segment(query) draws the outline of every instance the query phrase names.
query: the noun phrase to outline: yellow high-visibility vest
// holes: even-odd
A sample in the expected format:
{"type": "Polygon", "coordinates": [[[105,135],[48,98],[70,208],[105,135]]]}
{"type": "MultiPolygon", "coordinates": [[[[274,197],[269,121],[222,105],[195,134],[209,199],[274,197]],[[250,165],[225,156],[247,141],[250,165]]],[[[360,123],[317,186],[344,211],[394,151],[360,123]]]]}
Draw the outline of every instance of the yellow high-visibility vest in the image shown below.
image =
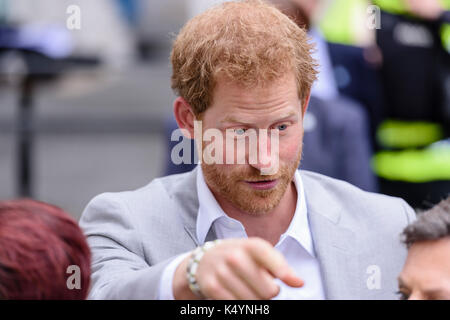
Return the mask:
{"type": "MultiPolygon", "coordinates": [[[[370,33],[366,26],[366,21],[369,17],[367,11],[368,6],[372,4],[379,6],[381,10],[398,15],[409,15],[408,9],[404,0],[334,0],[330,5],[325,14],[319,26],[327,41],[344,44],[360,46],[366,45],[363,39],[371,38],[366,34],[370,33]]],[[[450,53],[450,24],[443,24],[441,27],[441,40],[444,48],[450,53]]],[[[450,0],[439,0],[445,9],[450,9],[450,0]]]]}

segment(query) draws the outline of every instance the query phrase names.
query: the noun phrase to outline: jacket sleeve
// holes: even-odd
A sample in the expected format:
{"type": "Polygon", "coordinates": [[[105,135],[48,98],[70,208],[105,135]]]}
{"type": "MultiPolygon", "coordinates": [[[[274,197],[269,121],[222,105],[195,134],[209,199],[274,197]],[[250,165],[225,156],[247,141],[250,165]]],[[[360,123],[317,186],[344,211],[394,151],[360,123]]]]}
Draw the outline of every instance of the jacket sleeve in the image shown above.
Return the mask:
{"type": "Polygon", "coordinates": [[[80,220],[80,226],[85,234],[92,253],[91,278],[91,286],[89,299],[158,299],[160,280],[166,266],[170,263],[171,259],[150,266],[146,261],[139,230],[133,222],[125,203],[117,195],[105,193],[98,196],[89,203],[80,220]]]}

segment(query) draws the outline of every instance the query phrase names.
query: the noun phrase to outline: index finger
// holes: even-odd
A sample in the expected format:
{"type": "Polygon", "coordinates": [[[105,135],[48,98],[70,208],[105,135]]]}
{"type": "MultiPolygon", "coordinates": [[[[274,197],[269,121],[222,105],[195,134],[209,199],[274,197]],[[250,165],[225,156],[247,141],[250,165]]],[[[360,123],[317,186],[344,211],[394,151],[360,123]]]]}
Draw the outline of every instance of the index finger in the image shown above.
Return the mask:
{"type": "Polygon", "coordinates": [[[261,266],[268,270],[274,277],[279,279],[288,285],[292,287],[301,287],[304,283],[302,279],[297,276],[293,270],[288,264],[286,260],[283,255],[279,252],[269,243],[262,239],[254,238],[256,239],[251,239],[248,245],[249,252],[254,260],[261,266]]]}

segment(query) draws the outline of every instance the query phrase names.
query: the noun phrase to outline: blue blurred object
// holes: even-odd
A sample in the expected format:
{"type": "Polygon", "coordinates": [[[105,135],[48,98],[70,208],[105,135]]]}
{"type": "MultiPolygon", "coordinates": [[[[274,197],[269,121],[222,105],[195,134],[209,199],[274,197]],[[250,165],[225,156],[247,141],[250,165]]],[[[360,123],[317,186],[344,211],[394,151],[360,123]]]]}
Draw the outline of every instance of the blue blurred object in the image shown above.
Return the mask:
{"type": "Polygon", "coordinates": [[[54,25],[26,25],[18,27],[0,26],[0,47],[4,49],[16,49],[29,50],[40,53],[48,57],[55,59],[65,58],[71,55],[74,45],[70,32],[62,27],[54,25]]]}
{"type": "Polygon", "coordinates": [[[135,27],[137,25],[139,14],[138,16],[139,8],[139,1],[137,0],[117,0],[117,2],[120,8],[121,12],[123,16],[131,26],[135,27]]]}

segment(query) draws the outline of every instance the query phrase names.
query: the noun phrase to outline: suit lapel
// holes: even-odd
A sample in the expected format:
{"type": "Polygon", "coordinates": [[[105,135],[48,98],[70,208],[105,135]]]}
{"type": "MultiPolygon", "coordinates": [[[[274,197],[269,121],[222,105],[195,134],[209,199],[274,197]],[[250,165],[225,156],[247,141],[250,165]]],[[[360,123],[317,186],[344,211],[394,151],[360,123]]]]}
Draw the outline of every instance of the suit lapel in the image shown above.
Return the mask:
{"type": "Polygon", "coordinates": [[[354,247],[356,239],[352,231],[340,227],[321,214],[313,211],[310,215],[310,223],[315,251],[320,265],[327,299],[354,299],[359,296],[361,279],[359,278],[360,269],[358,264],[357,253],[354,247]]]}
{"type": "MultiPolygon", "coordinates": [[[[185,230],[193,242],[192,245],[197,246],[199,245],[196,234],[196,220],[197,218],[199,205],[197,191],[197,167],[190,172],[183,174],[183,178],[175,180],[169,180],[169,182],[163,181],[166,184],[165,187],[171,200],[175,206],[174,209],[180,212],[179,217],[185,230]]],[[[177,234],[172,236],[177,237],[177,234]]]]}
{"type": "Polygon", "coordinates": [[[328,192],[317,183],[302,175],[305,186],[305,195],[310,226],[314,245],[314,249],[320,265],[327,299],[356,299],[361,298],[362,273],[359,264],[356,234],[351,230],[340,225],[340,221],[342,208],[338,203],[328,196],[328,192]]]}
{"type": "MultiPolygon", "coordinates": [[[[179,205],[183,210],[184,214],[181,215],[182,222],[185,230],[196,246],[200,246],[201,245],[198,240],[196,231],[197,227],[197,220],[199,207],[199,203],[197,191],[197,172],[198,168],[197,167],[188,174],[189,175],[187,179],[183,179],[181,184],[176,187],[172,195],[172,199],[176,201],[180,201],[179,205]]],[[[217,239],[214,229],[211,227],[206,237],[205,241],[209,241],[217,239]]]]}

